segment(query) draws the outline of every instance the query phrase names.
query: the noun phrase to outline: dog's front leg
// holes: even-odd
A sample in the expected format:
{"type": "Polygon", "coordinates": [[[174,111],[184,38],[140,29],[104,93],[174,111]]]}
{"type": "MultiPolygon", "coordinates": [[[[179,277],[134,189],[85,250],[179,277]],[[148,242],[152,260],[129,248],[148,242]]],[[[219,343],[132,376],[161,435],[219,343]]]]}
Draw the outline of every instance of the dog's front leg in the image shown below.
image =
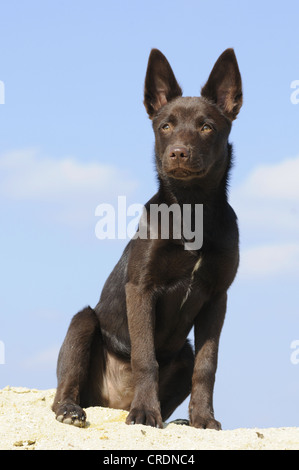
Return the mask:
{"type": "Polygon", "coordinates": [[[126,421],[127,424],[144,424],[162,428],[163,426],[160,409],[160,404],[158,398],[158,365],[155,354],[154,337],[154,303],[153,296],[150,292],[146,292],[139,286],[132,283],[126,283],[126,299],[128,323],[131,345],[131,364],[135,389],[130,411],[126,421]]]}
{"type": "Polygon", "coordinates": [[[217,363],[219,339],[225,315],[227,295],[225,293],[214,298],[207,303],[200,312],[196,319],[194,328],[195,340],[195,362],[192,383],[191,397],[189,406],[190,424],[195,427],[200,428],[206,428],[220,430],[222,425],[214,419],[213,400],[213,393],[217,363]]]}

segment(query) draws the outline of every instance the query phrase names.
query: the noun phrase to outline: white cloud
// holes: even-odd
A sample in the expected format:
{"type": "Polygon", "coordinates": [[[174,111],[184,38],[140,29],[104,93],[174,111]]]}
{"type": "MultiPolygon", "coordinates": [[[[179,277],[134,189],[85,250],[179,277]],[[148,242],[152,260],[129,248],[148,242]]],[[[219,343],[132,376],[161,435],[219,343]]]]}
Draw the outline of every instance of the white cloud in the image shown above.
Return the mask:
{"type": "Polygon", "coordinates": [[[273,277],[290,275],[292,276],[299,275],[299,244],[292,243],[288,244],[277,244],[261,245],[242,250],[239,270],[238,275],[240,278],[247,279],[273,278],[273,277]]]}
{"type": "Polygon", "coordinates": [[[238,216],[240,228],[242,249],[241,256],[240,275],[245,278],[252,277],[268,277],[298,274],[299,258],[299,157],[283,160],[271,165],[262,165],[255,168],[244,182],[231,191],[230,201],[238,216]]]}
{"type": "Polygon", "coordinates": [[[262,200],[299,202],[299,157],[285,159],[278,163],[270,165],[262,165],[254,169],[240,189],[243,196],[248,196],[253,199],[264,199],[262,200]]]}
{"type": "Polygon", "coordinates": [[[1,190],[2,195],[12,199],[50,200],[55,201],[60,200],[61,197],[71,197],[86,194],[110,194],[116,189],[120,187],[123,192],[131,189],[132,181],[126,181],[123,173],[113,166],[94,162],[84,163],[78,161],[72,157],[66,157],[59,160],[39,155],[36,150],[22,150],[8,153],[0,157],[0,170],[2,175],[1,190]]]}
{"type": "Polygon", "coordinates": [[[27,369],[34,370],[48,370],[56,367],[57,360],[60,348],[58,345],[54,345],[31,356],[27,358],[22,361],[22,366],[27,369]]]}
{"type": "Polygon", "coordinates": [[[286,240],[294,239],[299,240],[299,156],[292,159],[286,159],[275,164],[259,166],[254,170],[243,183],[231,191],[231,201],[232,205],[236,211],[241,224],[246,232],[255,233],[256,238],[264,235],[272,238],[276,236],[280,238],[282,237],[286,240]]]}
{"type": "Polygon", "coordinates": [[[81,162],[72,157],[65,157],[61,159],[55,159],[41,155],[35,148],[10,152],[0,156],[0,198],[10,201],[27,201],[33,203],[37,203],[47,211],[47,215],[68,223],[76,223],[86,221],[87,214],[94,216],[94,211],[97,205],[102,202],[109,202],[118,195],[131,194],[137,187],[137,183],[124,170],[120,170],[114,166],[97,162],[81,162]]]}

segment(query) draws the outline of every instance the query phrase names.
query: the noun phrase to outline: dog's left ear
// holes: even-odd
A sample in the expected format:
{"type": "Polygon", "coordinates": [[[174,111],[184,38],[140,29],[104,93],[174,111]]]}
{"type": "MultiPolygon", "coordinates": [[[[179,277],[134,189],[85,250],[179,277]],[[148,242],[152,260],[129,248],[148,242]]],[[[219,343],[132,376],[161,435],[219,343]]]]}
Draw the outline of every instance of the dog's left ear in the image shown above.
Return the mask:
{"type": "Polygon", "coordinates": [[[148,113],[150,118],[152,119],[156,112],[169,101],[174,98],[182,95],[182,91],[177,81],[170,65],[165,56],[157,49],[152,49],[149,57],[145,81],[144,92],[144,104],[148,113]]]}
{"type": "Polygon", "coordinates": [[[242,105],[242,83],[237,61],[234,50],[230,48],[225,50],[220,56],[216,62],[212,70],[207,82],[201,90],[201,95],[219,106],[225,115],[232,121],[236,118],[242,105]]]}

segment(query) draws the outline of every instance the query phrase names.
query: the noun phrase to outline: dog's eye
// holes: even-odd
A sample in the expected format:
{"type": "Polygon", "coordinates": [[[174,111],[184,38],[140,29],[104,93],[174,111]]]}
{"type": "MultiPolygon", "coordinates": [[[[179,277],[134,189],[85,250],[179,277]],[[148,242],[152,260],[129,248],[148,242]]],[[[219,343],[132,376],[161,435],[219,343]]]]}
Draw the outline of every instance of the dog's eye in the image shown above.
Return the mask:
{"type": "Polygon", "coordinates": [[[212,131],[213,130],[211,126],[209,124],[205,123],[205,124],[201,126],[200,131],[204,133],[207,133],[212,131]]]}
{"type": "Polygon", "coordinates": [[[168,123],[165,124],[161,126],[161,130],[164,132],[167,132],[171,130],[171,125],[168,123]]]}

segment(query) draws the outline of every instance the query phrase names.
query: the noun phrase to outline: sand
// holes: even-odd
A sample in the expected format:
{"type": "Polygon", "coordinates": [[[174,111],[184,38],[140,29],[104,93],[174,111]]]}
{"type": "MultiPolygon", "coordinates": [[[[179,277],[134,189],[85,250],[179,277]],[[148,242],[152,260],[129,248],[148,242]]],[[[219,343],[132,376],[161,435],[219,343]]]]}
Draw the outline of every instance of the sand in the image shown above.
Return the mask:
{"type": "Polygon", "coordinates": [[[85,450],[89,449],[100,450],[205,450],[241,449],[264,450],[272,449],[283,450],[299,450],[299,428],[237,429],[220,431],[195,429],[186,425],[166,424],[163,430],[141,425],[126,426],[125,422],[127,411],[98,407],[86,408],[88,424],[86,428],[80,428],[60,423],[56,420],[51,408],[56,389],[46,390],[37,390],[18,387],[6,387],[0,391],[0,450],[85,450]]]}

